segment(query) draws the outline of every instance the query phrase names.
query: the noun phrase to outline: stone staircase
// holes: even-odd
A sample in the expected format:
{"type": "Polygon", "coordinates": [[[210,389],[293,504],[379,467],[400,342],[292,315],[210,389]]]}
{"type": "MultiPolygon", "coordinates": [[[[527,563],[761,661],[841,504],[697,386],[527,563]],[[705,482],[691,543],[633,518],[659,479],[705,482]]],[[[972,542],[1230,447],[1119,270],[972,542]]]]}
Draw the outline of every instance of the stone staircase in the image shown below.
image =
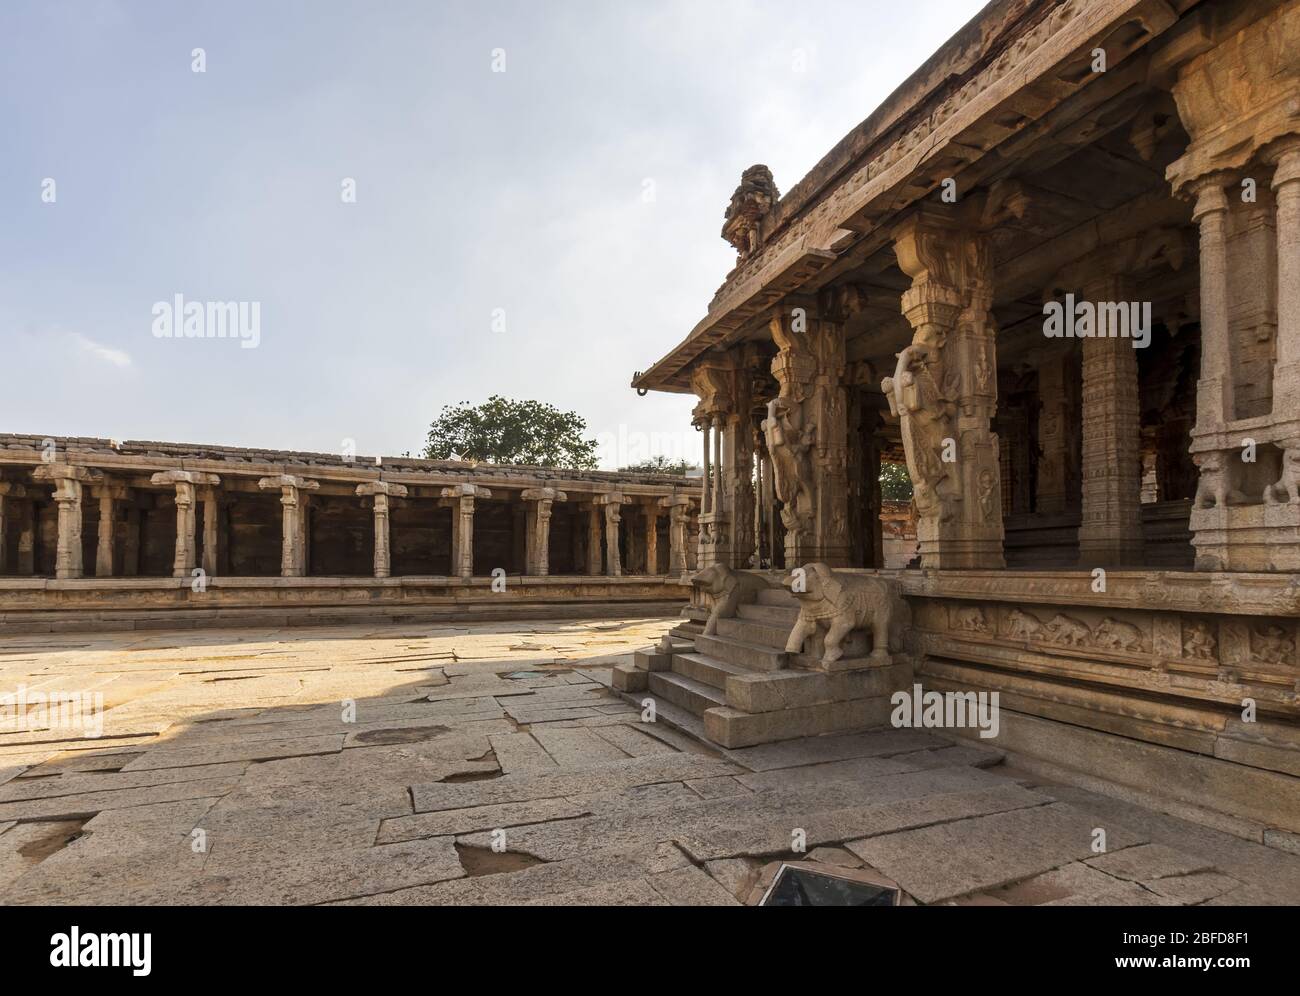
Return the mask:
{"type": "Polygon", "coordinates": [[[703,635],[703,612],[689,609],[687,619],[670,632],[671,652],[656,649],[637,653],[633,664],[615,668],[614,688],[631,693],[649,692],[661,717],[724,747],[733,748],[804,736],[858,730],[884,725],[889,719],[889,696],[894,689],[911,686],[911,661],[850,667],[831,673],[821,669],[816,654],[787,654],[783,648],[799,613],[798,603],[788,591],[774,588],[756,593],[756,602],[739,605],[736,618],[719,619],[716,635],[703,635]]]}

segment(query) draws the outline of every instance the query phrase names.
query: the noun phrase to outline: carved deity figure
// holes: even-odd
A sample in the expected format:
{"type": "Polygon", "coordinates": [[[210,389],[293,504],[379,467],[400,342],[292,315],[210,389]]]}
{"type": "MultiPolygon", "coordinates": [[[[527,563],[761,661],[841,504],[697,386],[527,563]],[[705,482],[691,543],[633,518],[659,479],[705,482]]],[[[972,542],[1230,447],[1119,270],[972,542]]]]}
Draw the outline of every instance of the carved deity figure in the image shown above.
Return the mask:
{"type": "Polygon", "coordinates": [[[801,652],[805,639],[826,628],[822,664],[832,664],[843,656],[842,640],[854,629],[870,629],[872,641],[871,659],[878,663],[889,663],[891,649],[902,649],[895,629],[895,647],[891,648],[891,629],[896,621],[896,611],[902,603],[900,586],[896,581],[878,576],[836,572],[824,563],[809,563],[782,581],[800,602],[800,614],[787,640],[786,653],[801,652]]]}
{"type": "Polygon", "coordinates": [[[765,576],[735,571],[721,563],[716,563],[694,575],[691,580],[692,585],[700,589],[712,598],[712,607],[704,629],[704,634],[710,636],[716,633],[719,619],[735,618],[739,605],[755,602],[758,591],[771,587],[765,576]]]}
{"type": "Polygon", "coordinates": [[[882,389],[889,401],[891,412],[899,419],[906,460],[914,488],[914,497],[918,512],[924,516],[936,513],[941,508],[941,499],[960,497],[940,454],[947,440],[952,437],[952,419],[955,412],[955,404],[942,393],[930,369],[933,355],[929,346],[914,344],[900,351],[894,376],[882,380],[882,389]]]}
{"type": "Polygon", "coordinates": [[[787,531],[802,529],[807,520],[811,518],[813,497],[812,486],[813,476],[811,454],[815,426],[805,417],[803,399],[782,395],[768,402],[768,415],[762,426],[773,469],[773,481],[777,496],[783,504],[782,519],[787,531]]]}

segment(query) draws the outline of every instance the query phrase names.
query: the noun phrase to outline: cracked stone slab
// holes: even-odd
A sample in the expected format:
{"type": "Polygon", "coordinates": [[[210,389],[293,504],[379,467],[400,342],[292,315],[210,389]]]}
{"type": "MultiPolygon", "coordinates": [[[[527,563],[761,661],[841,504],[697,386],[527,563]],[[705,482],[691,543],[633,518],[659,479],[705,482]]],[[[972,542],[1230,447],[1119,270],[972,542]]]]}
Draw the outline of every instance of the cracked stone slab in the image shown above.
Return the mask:
{"type": "Polygon", "coordinates": [[[122,771],[137,771],[171,767],[182,767],[231,761],[261,761],[306,755],[336,753],[342,749],[345,733],[268,741],[242,742],[191,747],[179,746],[175,747],[159,746],[123,767],[122,771]]]}
{"type": "Polygon", "coordinates": [[[193,799],[223,795],[232,790],[236,783],[228,779],[204,779],[195,781],[178,782],[140,788],[85,793],[73,795],[0,804],[0,820],[16,819],[20,821],[47,820],[92,815],[103,811],[184,799],[193,799]]]}
{"type": "Polygon", "coordinates": [[[429,837],[468,834],[478,831],[508,828],[523,825],[576,818],[591,815],[588,807],[562,799],[544,799],[463,809],[414,814],[385,820],[381,823],[375,843],[384,844],[429,837]]]}
{"type": "Polygon", "coordinates": [[[1112,876],[1132,881],[1144,882],[1173,875],[1186,875],[1194,872],[1210,870],[1214,865],[1197,857],[1177,851],[1164,845],[1152,843],[1119,850],[1111,850],[1105,854],[1088,859],[1086,863],[1112,876]]]}
{"type": "MultiPolygon", "coordinates": [[[[350,904],[409,906],[442,905],[468,906],[521,904],[536,901],[544,904],[549,897],[570,896],[597,885],[644,879],[650,875],[683,867],[690,863],[679,849],[668,843],[655,846],[592,851],[568,861],[536,865],[519,871],[459,879],[424,887],[411,888],[354,900],[350,904]]],[[[654,892],[660,905],[666,902],[654,892]]]]}
{"type": "Polygon", "coordinates": [[[885,834],[942,822],[1016,810],[1043,805],[1046,799],[1018,786],[1004,785],[981,790],[905,798],[876,804],[834,808],[819,812],[789,812],[780,818],[775,813],[767,819],[705,831],[683,831],[677,835],[678,842],[696,860],[702,861],[731,856],[776,854],[792,851],[795,829],[802,831],[804,846],[839,845],[870,834],[885,834]]]}
{"type": "Polygon", "coordinates": [[[811,737],[726,751],[726,757],[756,772],[863,757],[880,756],[950,746],[949,742],[921,730],[891,729],[852,734],[811,737]]]}
{"type": "Polygon", "coordinates": [[[213,850],[203,875],[188,883],[181,901],[241,905],[313,905],[439,882],[466,875],[450,837],[400,842],[386,845],[326,850],[310,847],[276,852],[268,862],[259,852],[243,849],[226,861],[218,861],[223,846],[219,842],[213,850]]]}
{"type": "Polygon", "coordinates": [[[163,784],[211,779],[236,780],[243,774],[247,766],[246,762],[230,762],[221,764],[204,765],[186,768],[92,774],[68,774],[52,777],[17,779],[0,787],[0,803],[7,803],[87,794],[95,792],[142,788],[163,784]]]}
{"type": "MultiPolygon", "coordinates": [[[[985,890],[1093,856],[1094,831],[1100,825],[1096,816],[1061,802],[1047,805],[961,820],[851,842],[846,846],[872,867],[895,880],[921,903],[935,903],[976,891],[985,890]]],[[[1101,827],[1107,831],[1107,845],[1113,849],[1144,843],[1145,839],[1119,826],[1101,827]]]]}

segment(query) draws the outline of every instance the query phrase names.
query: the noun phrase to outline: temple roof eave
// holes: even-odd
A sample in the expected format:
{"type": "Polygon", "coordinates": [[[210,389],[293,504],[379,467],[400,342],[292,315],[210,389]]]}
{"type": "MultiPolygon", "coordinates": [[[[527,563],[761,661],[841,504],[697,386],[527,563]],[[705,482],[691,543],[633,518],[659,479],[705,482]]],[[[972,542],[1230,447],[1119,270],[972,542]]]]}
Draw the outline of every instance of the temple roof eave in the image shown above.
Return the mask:
{"type": "MultiPolygon", "coordinates": [[[[1177,16],[1161,10],[1153,14],[1145,0],[1098,0],[1073,4],[1035,20],[1021,19],[1022,33],[1011,39],[1003,53],[981,68],[924,117],[916,127],[883,144],[861,145],[855,164],[843,164],[823,180],[818,201],[801,180],[771,213],[781,224],[765,233],[764,243],[727,278],[706,315],[682,341],[647,370],[632,377],[634,389],[689,393],[689,367],[701,354],[723,342],[757,315],[832,265],[855,241],[881,231],[937,187],[943,175],[954,175],[989,154],[1001,143],[1093,81],[1094,73],[1075,79],[1061,69],[1128,24],[1139,23],[1143,31],[1110,47],[1112,68],[1177,22],[1177,16]],[[1025,124],[1007,127],[996,119],[1012,109],[1025,124]],[[792,195],[801,199],[799,210],[791,217],[792,195]]],[[[969,33],[984,17],[1006,13],[1006,5],[991,5],[944,46],[971,44],[969,33]]],[[[931,86],[915,95],[914,110],[937,98],[931,86]]],[[[896,104],[905,85],[888,99],[896,104]]],[[[917,73],[933,68],[934,57],[917,73]]],[[[830,155],[842,155],[842,141],[830,155]]]]}

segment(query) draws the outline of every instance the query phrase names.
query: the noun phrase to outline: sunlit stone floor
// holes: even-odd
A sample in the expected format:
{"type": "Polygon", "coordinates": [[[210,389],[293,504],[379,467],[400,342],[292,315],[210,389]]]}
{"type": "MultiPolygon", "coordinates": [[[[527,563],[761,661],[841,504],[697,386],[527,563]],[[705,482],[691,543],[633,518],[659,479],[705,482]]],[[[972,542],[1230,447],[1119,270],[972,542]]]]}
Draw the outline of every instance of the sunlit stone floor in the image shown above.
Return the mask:
{"type": "Polygon", "coordinates": [[[0,695],[23,693],[30,710],[41,694],[102,696],[102,714],[0,728],[0,903],[736,904],[757,902],[782,859],[845,868],[900,884],[907,902],[1173,904],[1300,903],[1300,857],[1073,787],[1040,784],[1006,764],[998,751],[911,730],[885,730],[727,751],[711,750],[607,689],[610,666],[666,633],[672,619],[445,625],[0,637],[0,695]],[[1105,830],[1106,853],[1094,852],[1097,829],[1105,830]]]}

